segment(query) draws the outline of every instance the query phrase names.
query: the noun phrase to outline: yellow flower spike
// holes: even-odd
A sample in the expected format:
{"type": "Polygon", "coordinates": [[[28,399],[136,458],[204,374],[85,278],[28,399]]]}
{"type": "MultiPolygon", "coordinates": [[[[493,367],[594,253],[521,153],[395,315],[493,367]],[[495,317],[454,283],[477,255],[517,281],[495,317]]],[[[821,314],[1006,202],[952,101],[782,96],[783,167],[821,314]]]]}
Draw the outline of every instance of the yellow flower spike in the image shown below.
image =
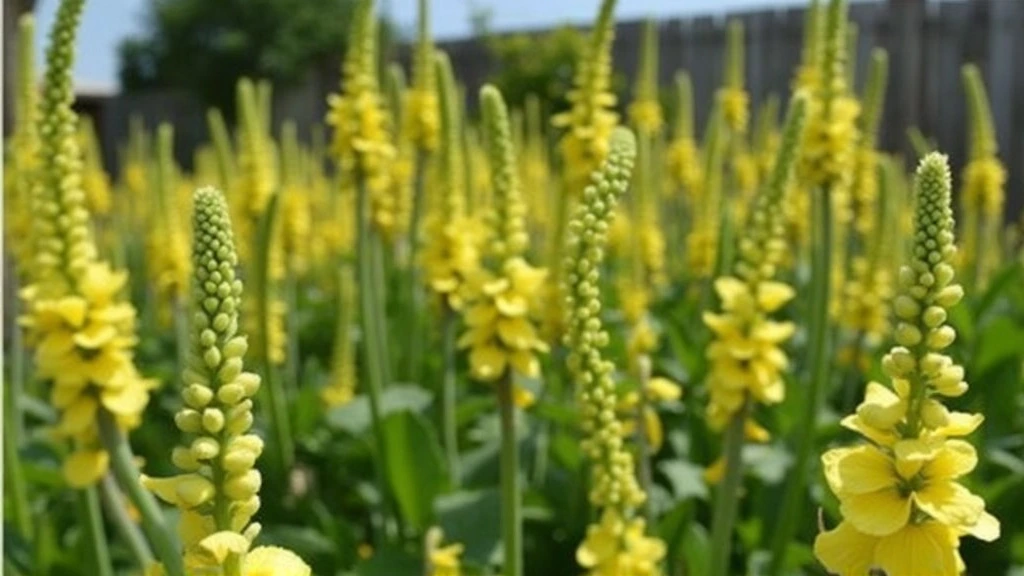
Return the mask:
{"type": "Polygon", "coordinates": [[[987,542],[999,538],[999,522],[984,510],[985,502],[962,486],[958,480],[976,467],[978,457],[970,443],[953,437],[969,434],[980,422],[981,416],[949,412],[940,402],[941,396],[957,396],[965,391],[964,371],[942,352],[956,335],[946,323],[947,313],[963,296],[963,290],[954,280],[953,262],[955,254],[950,175],[946,157],[932,152],[920,162],[915,181],[916,198],[915,230],[911,260],[899,270],[899,292],[892,305],[899,322],[895,331],[896,345],[883,360],[883,369],[892,379],[892,390],[878,383],[869,383],[864,401],[853,415],[843,420],[843,425],[864,435],[870,442],[849,448],[837,448],[824,453],[822,460],[829,487],[839,500],[843,521],[835,528],[818,535],[814,548],[817,557],[831,573],[854,576],[876,570],[891,574],[957,576],[965,570],[958,552],[960,537],[968,534],[987,542]]]}
{"type": "Polygon", "coordinates": [[[190,271],[190,262],[188,254],[188,231],[178,217],[179,211],[176,200],[177,196],[178,173],[173,158],[173,126],[165,123],[158,127],[154,177],[157,209],[152,211],[146,239],[149,256],[149,267],[165,310],[172,310],[187,293],[190,271]]]}
{"type": "Polygon", "coordinates": [[[331,374],[329,383],[321,392],[321,397],[327,405],[332,407],[346,404],[355,397],[357,381],[355,350],[351,332],[355,321],[356,300],[354,275],[351,265],[346,265],[341,268],[339,275],[338,319],[333,350],[331,374]]]}
{"type": "Polygon", "coordinates": [[[393,64],[388,67],[388,97],[391,112],[396,128],[393,135],[396,154],[389,191],[391,223],[387,231],[389,241],[396,243],[399,238],[407,235],[411,224],[414,200],[415,154],[414,145],[410,138],[409,115],[411,111],[403,98],[407,93],[404,74],[400,66],[393,64]]]}
{"type": "Polygon", "coordinates": [[[26,329],[26,342],[35,349],[36,376],[52,384],[50,399],[60,415],[54,436],[70,441],[71,451],[62,468],[70,486],[87,488],[106,474],[110,458],[99,441],[97,417],[110,410],[123,433],[138,426],[152,383],[140,377],[133,363],[135,309],[119,297],[127,279],[126,273],[113,271],[107,262],[99,262],[81,178],[83,169],[74,127],[77,118],[71,107],[74,100],[71,80],[76,32],[82,8],[80,0],[66,0],[60,4],[47,51],[47,67],[37,128],[40,139],[37,174],[32,192],[33,236],[36,246],[33,283],[20,293],[26,302],[26,315],[19,321],[26,329]]]}
{"type": "Polygon", "coordinates": [[[86,194],[87,206],[92,214],[98,217],[106,216],[111,208],[111,194],[109,177],[104,169],[102,154],[94,126],[91,118],[87,116],[80,119],[78,136],[82,153],[83,172],[82,177],[82,186],[86,194]]]}
{"type": "Polygon", "coordinates": [[[312,217],[310,204],[308,179],[303,169],[302,151],[298,141],[296,124],[292,121],[287,121],[282,124],[281,141],[281,192],[282,196],[281,217],[281,246],[286,260],[285,267],[289,273],[301,276],[307,272],[309,267],[309,246],[312,234],[312,217]]]}
{"type": "Polygon", "coordinates": [[[31,262],[33,258],[32,217],[31,197],[33,182],[39,163],[39,148],[40,144],[36,121],[38,93],[34,55],[35,21],[31,12],[19,17],[18,72],[14,130],[4,155],[4,237],[15,258],[15,266],[24,283],[33,272],[31,262]]]}
{"type": "Polygon", "coordinates": [[[516,162],[505,101],[497,88],[489,84],[480,89],[480,106],[487,135],[489,163],[495,190],[494,210],[489,218],[494,237],[493,247],[494,267],[484,272],[474,281],[476,294],[465,316],[467,331],[459,340],[460,347],[470,347],[470,372],[475,379],[486,381],[499,381],[509,370],[531,378],[541,374],[537,354],[548,352],[549,346],[540,336],[531,317],[536,308],[547,271],[533,268],[521,255],[527,244],[525,217],[526,208],[520,191],[516,162]]]}
{"type": "Polygon", "coordinates": [[[329,109],[326,122],[334,129],[332,152],[343,174],[347,174],[354,181],[361,179],[366,183],[373,204],[377,205],[386,194],[390,176],[390,164],[396,154],[389,134],[390,126],[377,79],[377,24],[373,0],[360,0],[356,6],[349,38],[350,46],[342,65],[342,92],[329,97],[329,109]]]}
{"type": "Polygon", "coordinates": [[[183,406],[174,419],[183,434],[182,444],[174,450],[174,462],[186,473],[170,478],[143,477],[142,483],[162,499],[182,509],[180,529],[186,545],[185,562],[188,567],[222,568],[226,576],[266,574],[309,574],[309,568],[291,553],[249,551],[250,544],[259,532],[259,524],[250,521],[260,507],[257,494],[262,480],[254,466],[263,449],[263,440],[248,432],[253,420],[253,400],[260,386],[259,376],[244,371],[243,358],[248,347],[247,338],[237,332],[242,285],[236,271],[238,260],[230,218],[224,196],[213,188],[202,188],[195,192],[193,216],[193,313],[188,366],[183,374],[183,406]],[[266,571],[280,559],[279,572],[266,571]]]}
{"type": "MultiPolygon", "coordinates": [[[[773,321],[770,316],[795,296],[795,292],[789,285],[773,280],[785,255],[783,206],[799,148],[799,143],[806,113],[806,100],[799,95],[791,102],[774,168],[767,184],[758,195],[738,242],[734,276],[722,276],[713,283],[721,304],[721,313],[705,312],[704,321],[713,334],[713,340],[705,352],[710,362],[708,421],[713,428],[721,430],[734,418],[740,417],[750,401],[771,404],[781,402],[785,393],[782,375],[789,362],[781,346],[795,331],[793,323],[773,321]]],[[[750,421],[746,425],[749,436],[764,436],[757,425],[750,421]]],[[[709,476],[716,477],[724,470],[724,463],[709,469],[709,476]]]]}
{"type": "Polygon", "coordinates": [[[409,127],[409,138],[418,149],[424,152],[434,152],[440,144],[441,124],[441,116],[434,60],[434,49],[430,25],[429,0],[418,0],[418,37],[413,59],[412,76],[412,86],[407,95],[407,120],[409,127]]]}
{"type": "Polygon", "coordinates": [[[998,148],[989,101],[980,71],[974,64],[966,64],[961,71],[967,100],[969,135],[969,160],[963,171],[961,198],[964,220],[962,232],[963,244],[963,261],[981,287],[985,286],[1002,259],[999,234],[1002,226],[1005,197],[1006,170],[998,157],[998,148]]]}
{"type": "Polygon", "coordinates": [[[660,131],[663,125],[663,116],[660,104],[658,100],[658,33],[657,24],[652,20],[648,20],[644,26],[641,52],[634,92],[634,98],[629,107],[629,116],[640,138],[652,135],[660,131]]]}
{"type": "Polygon", "coordinates": [[[559,143],[559,148],[564,159],[567,188],[571,194],[578,194],[585,186],[591,174],[603,161],[609,150],[609,138],[618,121],[618,115],[613,111],[617,100],[611,89],[612,64],[611,57],[611,48],[614,37],[614,11],[616,0],[602,0],[600,11],[584,55],[577,64],[572,88],[567,96],[571,109],[554,117],[552,121],[555,126],[567,128],[559,143]]]}
{"type": "Polygon", "coordinates": [[[683,71],[676,76],[675,83],[677,98],[677,112],[674,133],[667,154],[668,169],[675,185],[682,189],[691,206],[699,205],[702,181],[700,154],[694,135],[693,120],[693,102],[692,83],[688,74],[683,71]]]}
{"type": "Polygon", "coordinates": [[[805,11],[804,28],[804,34],[802,46],[801,62],[793,80],[793,90],[816,90],[820,82],[821,76],[820,64],[822,59],[823,29],[823,13],[821,7],[821,0],[811,0],[805,11]]]}
{"type": "Polygon", "coordinates": [[[735,20],[729,22],[727,36],[725,85],[718,96],[722,103],[723,113],[726,125],[734,134],[742,134],[746,132],[749,121],[749,96],[744,88],[745,67],[744,62],[744,29],[741,21],[735,20]]]}
{"type": "Polygon", "coordinates": [[[442,142],[437,163],[439,191],[429,209],[425,223],[425,240],[421,255],[428,285],[450,309],[459,310],[464,306],[468,279],[476,275],[480,267],[480,254],[483,231],[479,223],[467,216],[463,159],[459,137],[455,86],[450,61],[442,52],[435,55],[435,69],[440,92],[442,119],[442,142]]]}

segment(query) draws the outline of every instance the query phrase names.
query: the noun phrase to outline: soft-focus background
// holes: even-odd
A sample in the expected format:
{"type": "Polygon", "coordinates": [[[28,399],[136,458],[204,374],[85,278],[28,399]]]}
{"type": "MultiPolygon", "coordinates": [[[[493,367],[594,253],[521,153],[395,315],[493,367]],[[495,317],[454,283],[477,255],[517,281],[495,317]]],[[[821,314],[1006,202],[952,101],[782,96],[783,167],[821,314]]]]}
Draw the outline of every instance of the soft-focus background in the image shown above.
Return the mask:
{"type": "MultiPolygon", "coordinates": [[[[90,3],[83,20],[76,73],[82,110],[94,116],[109,170],[117,167],[116,143],[126,141],[130,117],[139,116],[148,127],[166,119],[177,126],[176,150],[180,164],[191,167],[190,151],[206,139],[205,108],[217,105],[232,119],[235,82],[242,76],[270,78],[274,83],[274,119],[294,118],[304,139],[326,114],[326,95],[336,87],[353,0],[105,0],[90,3]]],[[[852,2],[849,16],[857,28],[858,78],[863,78],[871,47],[882,46],[890,52],[892,89],[888,95],[880,140],[881,148],[911,153],[905,131],[914,125],[950,155],[954,166],[964,163],[964,101],[959,96],[961,64],[977,62],[988,83],[999,146],[1009,171],[1008,190],[1024,186],[1024,56],[1024,2],[1017,0],[870,0],[852,2]]],[[[787,0],[633,0],[620,7],[614,53],[618,89],[624,95],[634,75],[640,46],[642,20],[651,16],[659,21],[661,83],[666,87],[677,70],[688,69],[693,79],[698,126],[703,125],[715,88],[720,85],[727,16],[742,19],[747,31],[747,87],[755,104],[771,93],[785,94],[799,56],[803,29],[803,2],[787,0]]],[[[581,28],[591,20],[595,3],[588,0],[517,0],[438,0],[432,8],[432,28],[470,96],[487,80],[496,83],[514,107],[531,91],[547,97],[551,109],[559,108],[572,75],[571,62],[582,44],[581,28]]],[[[416,16],[414,0],[381,1],[386,49],[406,64],[416,16]]],[[[7,14],[35,7],[41,32],[49,28],[56,0],[5,0],[4,46],[14,47],[16,32],[7,14]]],[[[1010,193],[1005,206],[1010,215],[1024,207],[1024,196],[1010,193]]],[[[3,74],[9,79],[13,50],[7,49],[3,74]]],[[[37,35],[40,57],[46,35],[37,35]]]]}

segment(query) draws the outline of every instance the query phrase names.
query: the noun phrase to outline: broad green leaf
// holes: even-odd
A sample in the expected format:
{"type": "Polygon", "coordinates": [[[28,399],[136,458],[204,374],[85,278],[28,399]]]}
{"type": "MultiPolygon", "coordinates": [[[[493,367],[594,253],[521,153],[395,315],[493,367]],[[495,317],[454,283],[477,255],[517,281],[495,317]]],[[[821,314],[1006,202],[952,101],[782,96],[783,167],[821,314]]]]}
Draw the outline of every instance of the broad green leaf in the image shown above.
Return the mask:
{"type": "Polygon", "coordinates": [[[658,469],[666,478],[674,496],[679,500],[693,498],[708,499],[708,489],[703,477],[703,472],[702,468],[692,463],[681,460],[669,460],[658,463],[658,469]]]}
{"type": "Polygon", "coordinates": [[[490,563],[500,549],[501,534],[500,513],[500,495],[497,487],[483,490],[473,491],[462,491],[440,497],[435,503],[434,508],[438,523],[444,532],[446,542],[459,542],[465,546],[464,558],[482,564],[490,563]]]}
{"type": "MultiPolygon", "coordinates": [[[[353,435],[357,435],[367,432],[370,428],[372,421],[369,399],[366,395],[359,395],[349,403],[330,410],[326,415],[326,424],[330,427],[353,435]]],[[[427,408],[433,400],[432,395],[427,391],[415,385],[396,385],[386,389],[381,396],[381,404],[382,418],[394,413],[404,411],[421,412],[427,408]]]]}
{"type": "Polygon", "coordinates": [[[383,425],[386,448],[387,471],[390,485],[403,517],[413,527],[420,530],[427,528],[432,518],[434,498],[446,488],[447,476],[442,451],[433,428],[421,415],[407,411],[398,411],[384,418],[383,425]]]}
{"type": "Polygon", "coordinates": [[[977,346],[977,352],[971,367],[971,372],[975,377],[980,376],[996,365],[1007,359],[1024,357],[1024,326],[1020,326],[1010,318],[1004,317],[998,317],[982,329],[977,346]]]}

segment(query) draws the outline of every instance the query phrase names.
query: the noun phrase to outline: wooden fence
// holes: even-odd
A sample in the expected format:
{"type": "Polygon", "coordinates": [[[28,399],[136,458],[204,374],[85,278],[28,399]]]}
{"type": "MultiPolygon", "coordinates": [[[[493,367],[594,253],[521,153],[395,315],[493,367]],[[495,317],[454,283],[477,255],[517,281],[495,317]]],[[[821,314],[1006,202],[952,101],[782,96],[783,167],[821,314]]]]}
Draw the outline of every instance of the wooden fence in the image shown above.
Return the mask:
{"type": "MultiPolygon", "coordinates": [[[[978,63],[989,88],[1001,156],[1009,171],[1007,210],[1010,215],[1020,214],[1024,201],[1024,0],[886,0],[855,2],[850,6],[850,20],[857,25],[857,89],[865,76],[871,50],[875,47],[887,48],[890,56],[890,79],[880,138],[881,147],[912,157],[906,134],[907,127],[917,126],[949,154],[954,168],[963,166],[966,145],[965,102],[960,73],[963,63],[978,63]]],[[[755,105],[771,93],[787,96],[793,72],[800,59],[804,20],[804,7],[736,13],[728,17],[743,20],[746,31],[746,84],[755,105]]],[[[698,17],[659,21],[660,82],[669,83],[679,69],[689,70],[693,81],[698,126],[703,126],[716,88],[721,84],[726,34],[726,18],[698,17]]],[[[150,126],[164,119],[178,123],[179,149],[183,154],[206,137],[202,111],[188,96],[124,95],[110,101],[117,113],[107,113],[103,129],[108,159],[112,159],[116,141],[127,133],[128,116],[139,112],[150,126]]],[[[313,123],[322,121],[327,93],[337,85],[336,66],[329,70],[312,71],[305,85],[275,93],[275,119],[292,118],[298,122],[301,134],[308,134],[313,123]]],[[[475,95],[497,66],[481,39],[469,39],[442,43],[440,47],[449,53],[458,78],[467,86],[467,94],[475,95]]],[[[635,21],[618,23],[613,58],[617,70],[631,79],[637,67],[643,22],[635,21]]],[[[191,158],[180,159],[190,165],[191,158]]]]}

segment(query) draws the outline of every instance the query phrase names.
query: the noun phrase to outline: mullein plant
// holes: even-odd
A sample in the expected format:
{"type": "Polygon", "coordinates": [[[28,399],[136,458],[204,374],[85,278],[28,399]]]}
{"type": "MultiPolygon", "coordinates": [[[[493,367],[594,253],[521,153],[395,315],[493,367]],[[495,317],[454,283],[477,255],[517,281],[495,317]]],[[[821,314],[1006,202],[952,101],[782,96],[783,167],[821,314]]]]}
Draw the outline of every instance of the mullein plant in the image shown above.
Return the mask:
{"type": "Polygon", "coordinates": [[[724,152],[724,118],[720,99],[716,99],[709,116],[702,145],[702,179],[691,205],[694,209],[690,226],[685,239],[687,267],[690,280],[705,281],[711,278],[716,264],[719,230],[721,222],[721,209],[719,197],[722,185],[722,167],[724,152]]]}
{"type": "Polygon", "coordinates": [[[964,290],[954,279],[955,248],[950,175],[946,156],[931,152],[920,162],[915,179],[916,206],[912,256],[899,272],[899,287],[892,306],[898,319],[893,335],[896,344],[881,362],[892,387],[874,382],[868,383],[863,402],[841,424],[867,439],[857,446],[831,449],[821,457],[830,490],[838,498],[843,519],[834,529],[818,534],[813,550],[829,572],[844,576],[866,576],[877,571],[895,575],[957,576],[966,570],[958,550],[961,536],[968,535],[988,542],[999,538],[999,522],[984,510],[984,500],[968,491],[958,480],[975,468],[978,458],[974,447],[964,439],[982,423],[982,415],[950,411],[941,399],[960,396],[967,391],[963,368],[944,352],[956,337],[956,331],[947,322],[949,311],[963,298],[964,290]]]}
{"type": "Polygon", "coordinates": [[[545,298],[547,305],[544,316],[544,332],[550,339],[562,336],[566,319],[562,307],[562,296],[559,290],[561,267],[567,225],[579,195],[589,181],[590,175],[601,165],[609,151],[609,138],[620,120],[615,110],[616,97],[612,89],[612,62],[611,51],[615,33],[614,12],[616,0],[602,0],[599,13],[586,47],[575,69],[572,88],[567,95],[570,109],[552,118],[552,126],[566,129],[557,144],[561,156],[562,179],[551,233],[547,243],[549,268],[555,275],[545,298]]]}
{"type": "MultiPolygon", "coordinates": [[[[674,242],[685,243],[687,232],[696,224],[694,216],[699,209],[703,187],[701,153],[695,136],[694,121],[693,91],[692,82],[688,73],[682,71],[675,77],[674,85],[676,100],[675,119],[665,158],[672,199],[672,211],[675,227],[669,230],[674,242]]],[[[681,271],[677,269],[671,271],[673,276],[677,276],[681,271]]],[[[672,259],[681,264],[685,263],[685,259],[672,259]]]]}
{"type": "Polygon", "coordinates": [[[223,195],[214,188],[202,188],[195,192],[193,215],[193,242],[192,323],[189,338],[189,362],[182,374],[184,406],[175,414],[175,423],[184,436],[181,444],[172,450],[172,460],[181,473],[170,478],[141,477],[142,484],[163,500],[180,509],[179,531],[183,546],[184,563],[189,574],[236,576],[256,576],[267,573],[277,576],[311,576],[311,569],[294,553],[278,547],[251,547],[260,530],[260,524],[251,520],[260,508],[259,490],[262,480],[255,464],[263,449],[263,440],[250,430],[253,422],[253,400],[260,387],[260,376],[244,370],[243,358],[249,345],[246,336],[239,333],[242,283],[237,274],[238,258],[230,219],[223,195]]]}
{"type": "Polygon", "coordinates": [[[773,532],[771,544],[772,555],[768,573],[774,576],[780,574],[803,506],[806,471],[814,443],[820,396],[831,380],[833,330],[830,324],[830,299],[836,267],[832,257],[838,235],[835,229],[838,200],[835,196],[846,194],[855,168],[858,103],[849,93],[845,61],[847,46],[847,8],[845,0],[831,0],[826,12],[816,85],[809,89],[807,124],[797,168],[798,194],[811,195],[811,211],[800,217],[811,221],[811,252],[808,309],[808,378],[802,416],[794,436],[798,448],[790,474],[794,481],[787,483],[777,529],[773,532]]]}
{"type": "MultiPolygon", "coordinates": [[[[437,53],[435,58],[436,80],[439,89],[442,124],[441,143],[435,165],[435,191],[424,224],[427,233],[420,255],[428,287],[440,309],[442,328],[442,355],[444,359],[444,375],[442,385],[442,424],[445,452],[450,472],[457,477],[459,469],[455,414],[456,402],[456,382],[455,351],[458,316],[464,309],[471,280],[480,273],[481,246],[484,230],[467,213],[462,148],[458,135],[456,90],[449,60],[443,53],[437,53]]],[[[483,364],[472,371],[479,378],[483,364]]]]}
{"type": "Polygon", "coordinates": [[[480,98],[494,197],[493,207],[487,215],[492,238],[486,264],[473,282],[469,304],[465,313],[466,330],[458,342],[460,347],[469,348],[470,373],[475,380],[495,383],[501,424],[501,480],[504,563],[502,572],[509,576],[523,576],[522,538],[522,511],[516,416],[518,378],[537,378],[540,374],[538,355],[548,351],[548,346],[539,336],[534,323],[541,288],[547,275],[545,270],[532,267],[524,256],[529,240],[525,221],[526,209],[521,192],[507,109],[500,92],[492,86],[486,85],[481,89],[480,98]]]}
{"type": "Polygon", "coordinates": [[[710,576],[725,576],[730,573],[729,565],[733,524],[738,504],[742,472],[741,452],[745,437],[763,439],[767,434],[756,422],[754,415],[757,404],[772,405],[781,402],[785,395],[784,372],[788,367],[788,358],[782,347],[795,331],[794,323],[774,320],[773,316],[795,296],[795,289],[776,278],[786,251],[784,207],[794,166],[799,156],[807,104],[805,97],[799,95],[792,100],[772,174],[756,198],[737,242],[737,257],[730,272],[715,279],[714,287],[720,301],[720,313],[705,312],[703,320],[714,336],[706,351],[710,366],[707,384],[709,393],[707,420],[712,429],[724,431],[724,468],[714,510],[710,576]]]}
{"type": "Polygon", "coordinates": [[[404,241],[408,235],[413,208],[414,192],[415,151],[409,133],[409,123],[405,118],[407,111],[405,96],[407,91],[404,73],[399,65],[391,64],[388,69],[388,93],[389,111],[393,119],[393,145],[396,151],[396,158],[393,166],[390,190],[392,221],[386,233],[387,239],[393,247],[400,265],[407,267],[411,264],[411,251],[404,241]]]}
{"type": "Polygon", "coordinates": [[[963,84],[966,95],[968,115],[968,142],[969,160],[963,171],[961,198],[963,250],[961,268],[979,289],[984,289],[1001,260],[1000,241],[1004,212],[1006,171],[998,156],[998,145],[989,102],[982,76],[978,67],[968,63],[962,70],[963,84]]]}
{"type": "Polygon", "coordinates": [[[356,289],[354,275],[351,265],[347,264],[342,266],[338,276],[338,315],[331,360],[331,368],[327,385],[321,390],[320,397],[331,408],[349,403],[354,399],[358,382],[355,349],[352,331],[355,322],[356,302],[356,289]]]}
{"type": "Polygon", "coordinates": [[[575,381],[584,437],[582,449],[590,465],[590,502],[600,517],[588,527],[586,538],[576,550],[577,562],[592,575],[609,574],[640,576],[657,574],[666,550],[663,542],[645,535],[645,522],[638,512],[647,497],[636,478],[634,457],[623,439],[623,423],[616,415],[617,396],[613,363],[603,353],[610,337],[601,324],[602,296],[600,284],[609,227],[619,200],[629,186],[636,155],[636,139],[626,128],[616,128],[610,135],[605,160],[592,176],[591,184],[585,187],[568,226],[567,255],[563,265],[563,287],[569,318],[564,342],[569,352],[568,365],[575,381]]]}
{"type": "MultiPolygon", "coordinates": [[[[63,457],[63,476],[68,485],[79,490],[83,540],[89,547],[93,573],[103,576],[113,574],[96,487],[111,467],[131,460],[127,444],[106,441],[111,434],[121,436],[138,426],[155,382],[142,378],[133,363],[135,309],[119,295],[129,277],[99,258],[82,183],[83,168],[77,138],[71,72],[74,62],[74,43],[84,1],[65,0],[59,5],[46,54],[47,65],[41,101],[36,115],[39,138],[37,172],[33,174],[31,195],[33,255],[32,284],[22,291],[26,311],[20,323],[27,329],[27,341],[35,350],[36,376],[50,385],[49,400],[58,417],[52,435],[69,448],[63,457]]],[[[152,527],[153,515],[146,514],[147,526],[152,527]]]]}
{"type": "Polygon", "coordinates": [[[149,212],[150,221],[146,229],[146,242],[148,255],[147,270],[150,274],[156,291],[154,306],[158,313],[157,317],[165,326],[173,319],[179,326],[179,338],[186,335],[181,323],[186,317],[183,309],[191,272],[188,252],[189,232],[180,218],[177,200],[178,170],[173,157],[173,127],[165,122],[157,128],[155,157],[152,162],[151,184],[147,188],[155,191],[156,207],[149,212]]]}
{"type": "Polygon", "coordinates": [[[887,77],[887,54],[879,48],[873,55],[864,97],[859,139],[856,154],[851,192],[853,218],[847,248],[849,254],[838,323],[849,332],[849,338],[837,357],[852,367],[851,374],[867,370],[871,354],[888,332],[888,311],[885,304],[891,295],[892,270],[881,261],[887,238],[882,223],[888,216],[886,208],[891,204],[887,198],[880,198],[880,190],[884,189],[876,144],[877,131],[884,100],[887,77]]]}
{"type": "Polygon", "coordinates": [[[83,170],[82,175],[82,187],[86,194],[86,201],[87,207],[96,218],[102,218],[108,215],[111,209],[111,187],[109,177],[104,168],[101,149],[92,120],[88,116],[80,119],[78,130],[79,145],[82,155],[83,170]]]}
{"type": "Polygon", "coordinates": [[[294,122],[290,121],[282,124],[280,161],[281,167],[281,240],[287,278],[303,278],[309,270],[310,264],[309,247],[312,231],[309,182],[302,149],[298,141],[297,128],[294,122]]]}
{"type": "MultiPolygon", "coordinates": [[[[381,394],[391,381],[391,369],[385,320],[384,283],[382,264],[383,250],[380,230],[374,224],[375,198],[387,193],[390,165],[395,156],[384,100],[378,85],[377,24],[373,0],[360,0],[356,5],[349,37],[350,43],[342,65],[342,92],[329,97],[328,123],[334,130],[331,146],[331,153],[344,178],[343,185],[356,191],[354,209],[347,217],[356,219],[356,258],[361,338],[362,365],[370,405],[377,457],[381,468],[377,477],[381,482],[388,477],[386,466],[388,460],[381,415],[381,394]]],[[[382,484],[381,491],[383,500],[382,513],[387,521],[392,508],[387,487],[382,484]]]]}
{"type": "Polygon", "coordinates": [[[727,32],[725,83],[716,96],[721,102],[724,119],[727,156],[727,178],[724,190],[728,193],[721,196],[723,225],[719,241],[720,250],[719,261],[716,267],[719,272],[728,265],[730,238],[734,223],[746,221],[746,208],[751,205],[757,189],[758,172],[756,158],[749,149],[748,136],[750,121],[750,97],[745,88],[746,67],[745,62],[744,29],[741,21],[730,21],[727,32]]]}
{"type": "Polygon", "coordinates": [[[15,258],[15,264],[18,274],[24,276],[31,273],[31,264],[33,247],[32,236],[31,190],[34,176],[38,168],[40,143],[37,128],[36,112],[38,97],[33,41],[35,37],[35,19],[30,13],[19,17],[18,77],[15,107],[16,114],[13,132],[4,151],[5,156],[3,185],[4,197],[4,239],[15,258]]]}

